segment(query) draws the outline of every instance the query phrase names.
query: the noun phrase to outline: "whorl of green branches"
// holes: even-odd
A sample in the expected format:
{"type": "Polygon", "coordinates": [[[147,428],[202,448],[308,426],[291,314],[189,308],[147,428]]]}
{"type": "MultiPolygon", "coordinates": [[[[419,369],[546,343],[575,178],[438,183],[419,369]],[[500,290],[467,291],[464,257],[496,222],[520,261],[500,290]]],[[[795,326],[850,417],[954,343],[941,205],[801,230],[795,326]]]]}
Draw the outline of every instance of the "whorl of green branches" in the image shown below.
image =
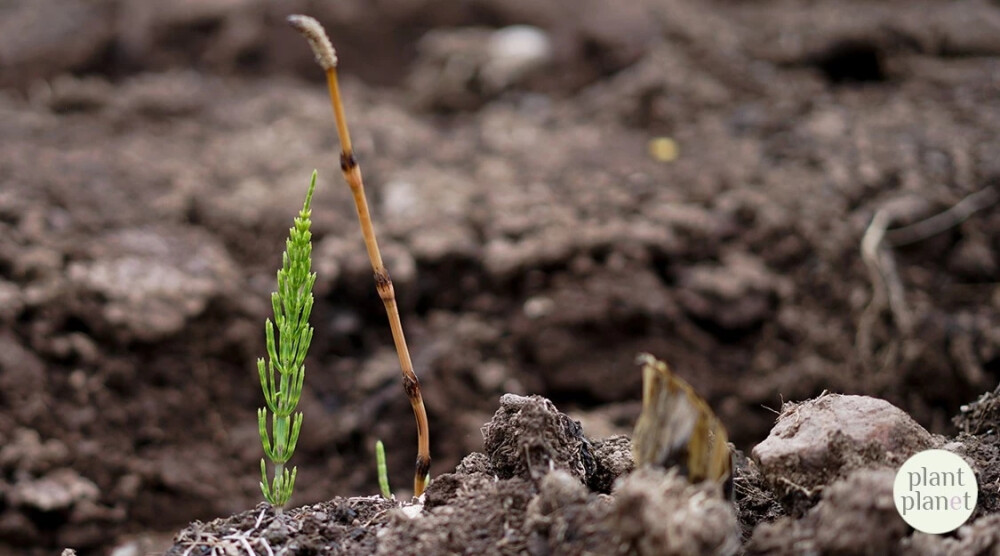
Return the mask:
{"type": "Polygon", "coordinates": [[[290,230],[282,260],[282,267],[277,274],[278,291],[271,294],[274,322],[268,319],[265,325],[267,360],[259,357],[257,364],[266,407],[258,410],[259,433],[266,458],[273,463],[273,479],[268,481],[266,460],[261,459],[261,490],[266,500],[279,511],[289,500],[293,492],[297,468],[290,472],[285,466],[295,450],[302,423],[303,415],[295,410],[301,395],[305,373],[304,361],[314,332],[308,321],[314,302],[312,290],[317,275],[311,271],[311,203],[317,176],[314,170],[303,207],[290,230]],[[271,425],[268,431],[269,412],[271,425]]]}

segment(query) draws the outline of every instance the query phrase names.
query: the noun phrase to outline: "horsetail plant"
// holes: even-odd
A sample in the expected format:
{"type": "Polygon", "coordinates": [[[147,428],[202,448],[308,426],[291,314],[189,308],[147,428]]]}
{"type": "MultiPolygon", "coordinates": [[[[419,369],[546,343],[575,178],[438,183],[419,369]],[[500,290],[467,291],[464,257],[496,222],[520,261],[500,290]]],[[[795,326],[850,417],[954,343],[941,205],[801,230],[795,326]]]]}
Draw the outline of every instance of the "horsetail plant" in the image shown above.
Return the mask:
{"type": "Polygon", "coordinates": [[[301,15],[292,15],[287,18],[288,23],[303,35],[309,43],[317,61],[326,74],[328,89],[341,147],[340,164],[343,176],[351,191],[370,262],[373,270],[377,293],[383,302],[400,364],[404,390],[410,402],[417,425],[417,454],[414,476],[414,497],[422,495],[428,482],[431,461],[428,420],[422,397],[420,383],[415,373],[404,335],[392,282],[381,256],[369,210],[359,163],[355,156],[349,134],[336,71],[338,59],[323,27],[313,18],[301,15]]]}
{"type": "Polygon", "coordinates": [[[274,323],[268,318],[265,325],[266,346],[268,359],[259,358],[257,364],[266,407],[258,410],[259,432],[265,456],[273,463],[273,478],[269,482],[265,458],[261,459],[261,488],[264,498],[280,513],[292,494],[298,468],[289,471],[285,466],[294,452],[302,425],[303,414],[295,411],[301,395],[305,373],[304,361],[314,332],[308,321],[314,302],[312,290],[317,275],[311,271],[311,202],[318,174],[314,170],[303,207],[290,228],[285,251],[282,256],[282,267],[277,273],[278,290],[271,295],[274,323]],[[268,432],[268,416],[271,412],[271,428],[268,432]]]}

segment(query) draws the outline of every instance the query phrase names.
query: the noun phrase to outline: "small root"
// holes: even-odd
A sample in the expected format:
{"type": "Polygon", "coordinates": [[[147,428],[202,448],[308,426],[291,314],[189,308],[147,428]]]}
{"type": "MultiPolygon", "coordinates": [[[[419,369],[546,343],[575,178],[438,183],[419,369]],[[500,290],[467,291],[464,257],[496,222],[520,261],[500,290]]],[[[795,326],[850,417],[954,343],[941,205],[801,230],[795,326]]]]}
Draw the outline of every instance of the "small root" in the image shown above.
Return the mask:
{"type": "Polygon", "coordinates": [[[959,225],[975,213],[990,207],[1000,202],[1000,192],[994,187],[987,187],[965,197],[957,203],[946,210],[913,224],[885,232],[886,243],[893,247],[898,247],[912,244],[931,237],[959,225]]]}
{"type": "Polygon", "coordinates": [[[877,369],[875,351],[874,328],[883,312],[888,308],[896,326],[904,336],[908,336],[912,330],[913,325],[911,316],[906,306],[904,290],[896,268],[895,259],[890,248],[884,246],[886,231],[891,220],[890,214],[885,210],[879,210],[875,214],[861,241],[861,255],[868,272],[872,287],[872,297],[859,319],[856,337],[856,344],[863,365],[866,370],[871,371],[877,369]]]}

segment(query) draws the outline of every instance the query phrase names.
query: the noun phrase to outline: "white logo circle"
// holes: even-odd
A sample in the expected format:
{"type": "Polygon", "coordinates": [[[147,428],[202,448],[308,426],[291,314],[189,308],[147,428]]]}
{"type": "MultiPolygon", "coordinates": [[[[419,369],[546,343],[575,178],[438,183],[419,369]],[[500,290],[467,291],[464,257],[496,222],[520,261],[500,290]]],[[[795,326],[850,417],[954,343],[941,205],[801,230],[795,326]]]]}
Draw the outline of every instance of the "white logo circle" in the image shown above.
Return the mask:
{"type": "Polygon", "coordinates": [[[949,451],[935,449],[919,452],[908,459],[897,472],[894,482],[893,497],[897,510],[905,521],[916,530],[930,534],[941,534],[955,530],[967,521],[973,512],[978,499],[978,487],[975,475],[967,462],[959,456],[949,451]]]}

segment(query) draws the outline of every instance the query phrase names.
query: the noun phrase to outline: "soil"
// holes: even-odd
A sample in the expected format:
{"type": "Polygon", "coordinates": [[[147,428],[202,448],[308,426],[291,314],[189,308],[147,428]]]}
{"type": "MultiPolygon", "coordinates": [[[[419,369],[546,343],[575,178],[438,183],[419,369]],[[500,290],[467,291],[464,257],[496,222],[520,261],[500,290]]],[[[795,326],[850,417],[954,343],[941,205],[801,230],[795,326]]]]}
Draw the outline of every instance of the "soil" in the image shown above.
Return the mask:
{"type": "MultiPolygon", "coordinates": [[[[633,358],[646,351],[668,361],[715,409],[737,447],[747,452],[766,438],[784,401],[803,401],[827,391],[884,398],[978,463],[981,484],[996,484],[996,401],[989,395],[963,413],[962,406],[994,389],[1000,377],[1000,213],[995,203],[1000,173],[1000,7],[994,2],[644,0],[627,5],[599,1],[399,0],[338,2],[225,0],[181,2],[31,0],[0,5],[0,551],[46,554],[66,546],[93,555],[119,547],[161,552],[188,522],[232,515],[233,532],[293,523],[316,535],[348,531],[342,549],[399,551],[433,542],[432,524],[467,522],[478,499],[495,518],[483,538],[508,540],[512,553],[619,538],[641,552],[647,513],[730,511],[667,472],[626,473],[622,461],[578,468],[556,461],[584,490],[558,472],[533,476],[534,460],[498,467],[484,451],[481,431],[505,393],[542,395],[581,426],[576,443],[605,447],[595,462],[619,452],[638,415],[641,377],[633,358]],[[264,354],[263,325],[283,242],[315,167],[321,176],[314,201],[316,330],[308,361],[294,509],[276,517],[259,503],[256,358],[264,354]],[[431,421],[434,481],[421,510],[433,518],[416,527],[381,500],[348,498],[376,493],[374,441],[385,441],[395,493],[403,501],[416,452],[412,416],[335,151],[335,132],[320,71],[303,41],[283,24],[288,13],[309,13],[324,23],[338,48],[350,125],[431,421]],[[492,49],[497,30],[516,24],[534,25],[547,39],[530,69],[510,71],[511,53],[492,49]],[[927,235],[906,226],[975,205],[927,235]]],[[[885,470],[862,468],[832,479],[822,497],[796,507],[776,494],[750,457],[736,473],[736,517],[675,549],[723,550],[735,538],[751,551],[888,547],[902,551],[989,550],[999,504],[986,496],[965,533],[944,539],[884,526],[876,543],[849,519],[818,533],[837,508],[851,508],[878,524],[893,517],[878,496],[851,498],[885,487],[885,470]]],[[[457,528],[452,544],[477,531],[457,528]]]]}

